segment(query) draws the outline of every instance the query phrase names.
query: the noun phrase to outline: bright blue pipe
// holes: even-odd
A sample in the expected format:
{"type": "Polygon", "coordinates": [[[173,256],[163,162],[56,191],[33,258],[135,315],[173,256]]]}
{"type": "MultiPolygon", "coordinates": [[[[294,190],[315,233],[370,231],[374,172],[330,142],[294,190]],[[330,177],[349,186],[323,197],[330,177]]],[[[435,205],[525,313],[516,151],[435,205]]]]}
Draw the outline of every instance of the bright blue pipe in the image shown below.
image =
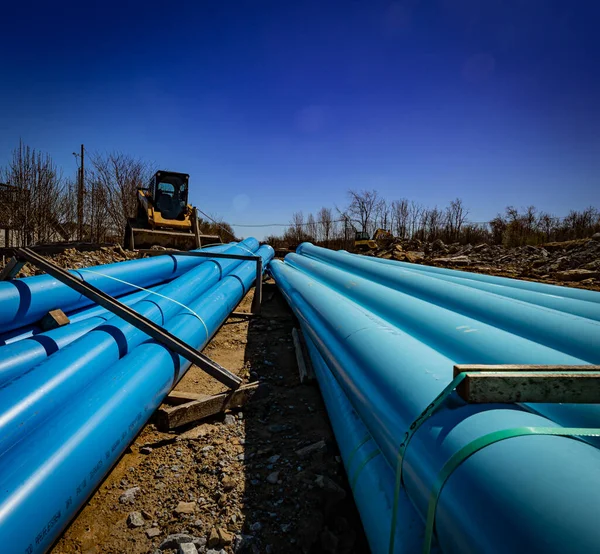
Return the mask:
{"type": "MultiPolygon", "coordinates": [[[[74,319],[67,325],[50,331],[37,333],[33,335],[0,347],[0,388],[9,381],[40,363],[50,356],[108,320],[113,316],[110,311],[97,306],[88,310],[94,314],[74,319]]],[[[143,291],[139,291],[125,296],[118,299],[125,305],[132,306],[149,296],[151,291],[159,292],[163,288],[162,284],[143,291]]]]}
{"type": "MultiPolygon", "coordinates": [[[[9,344],[43,333],[42,329],[37,324],[20,327],[0,334],[0,346],[2,343],[9,344]]],[[[73,310],[65,310],[66,315],[68,316],[71,324],[76,323],[88,318],[99,316],[105,317],[109,311],[102,307],[97,305],[93,305],[73,310]]],[[[128,287],[124,294],[116,294],[115,296],[125,303],[130,302],[128,298],[135,298],[137,302],[149,293],[136,288],[128,287]]],[[[231,243],[228,245],[223,245],[207,247],[203,248],[203,251],[216,252],[222,252],[227,248],[236,243],[231,243]]]]}
{"type": "MultiPolygon", "coordinates": [[[[507,278],[410,263],[382,259],[370,256],[369,259],[379,264],[395,268],[434,275],[440,279],[462,284],[467,281],[468,286],[539,305],[573,314],[598,320],[600,317],[598,304],[600,300],[597,292],[586,290],[507,278]]],[[[344,255],[363,258],[363,256],[351,254],[344,251],[339,252],[344,255]]]]}
{"type": "MultiPolygon", "coordinates": [[[[600,450],[575,439],[553,436],[520,437],[497,443],[474,454],[453,473],[441,493],[436,513],[436,533],[443,552],[475,553],[488,552],[592,552],[600,542],[600,528],[594,521],[600,511],[600,450]]],[[[430,345],[393,325],[306,274],[285,263],[272,261],[270,271],[291,306],[390,465],[395,468],[399,446],[405,431],[451,380],[454,362],[430,345]]],[[[552,421],[513,405],[468,405],[454,393],[447,406],[426,421],[412,438],[404,459],[404,484],[408,495],[421,517],[425,517],[430,494],[442,465],[456,452],[471,441],[488,433],[521,426],[556,426],[552,421]]],[[[387,304],[387,295],[379,298],[381,305],[387,304]]]]}
{"type": "MultiPolygon", "coordinates": [[[[0,333],[21,327],[40,320],[49,310],[60,308],[65,312],[93,304],[90,300],[48,275],[41,275],[27,278],[0,282],[0,333]]],[[[137,286],[148,287],[179,276],[202,263],[205,259],[170,255],[162,255],[151,258],[134,260],[69,271],[74,275],[116,297],[132,290],[128,285],[104,276],[125,280],[137,286]]]]}
{"type": "MultiPolygon", "coordinates": [[[[301,270],[354,301],[453,360],[454,364],[556,364],[575,365],[600,363],[600,323],[509,299],[499,300],[492,295],[442,282],[431,284],[425,276],[402,275],[401,279],[395,278],[397,272],[384,269],[365,258],[353,258],[315,247],[305,248],[301,252],[312,257],[291,254],[286,257],[286,264],[301,270]],[[429,293],[426,298],[410,295],[424,290],[429,293]],[[463,314],[470,313],[480,317],[474,318],[463,314]],[[508,332],[501,327],[507,327],[513,332],[508,332]],[[376,280],[365,279],[360,274],[376,280]]],[[[593,404],[533,404],[526,407],[564,426],[584,427],[596,425],[600,420],[600,406],[593,404]]],[[[588,438],[589,442],[599,446],[600,439],[588,438]]]]}
{"type": "MultiPolygon", "coordinates": [[[[389,554],[390,533],[394,500],[394,490],[395,476],[367,429],[338,384],[312,341],[305,336],[308,350],[340,452],[366,534],[372,554],[389,554]]],[[[424,526],[409,500],[403,488],[399,496],[394,554],[412,554],[419,551],[424,539],[424,526]]],[[[431,550],[435,553],[439,551],[438,547],[431,550]]]]}
{"type": "MultiPolygon", "coordinates": [[[[0,457],[0,489],[3,493],[0,502],[0,542],[9,554],[27,552],[45,552],[91,494],[174,385],[191,364],[153,341],[147,341],[136,348],[86,387],[80,389],[70,402],[58,406],[56,412],[24,440],[0,457]]],[[[255,263],[244,262],[201,297],[189,305],[200,316],[208,329],[208,336],[202,323],[189,312],[181,311],[167,323],[166,328],[195,348],[202,349],[249,289],[255,277],[255,263]]],[[[258,251],[266,264],[272,258],[274,250],[263,245],[258,251]]]]}
{"type": "MultiPolygon", "coordinates": [[[[413,272],[391,266],[374,263],[372,258],[361,256],[352,256],[304,243],[298,249],[299,255],[291,255],[286,260],[311,272],[311,260],[332,266],[331,274],[338,287],[348,287],[348,294],[360,293],[357,287],[348,285],[354,275],[362,277],[366,280],[365,285],[380,284],[391,288],[390,299],[395,298],[403,305],[388,306],[393,317],[406,317],[404,303],[414,306],[414,318],[426,318],[435,335],[441,335],[439,317],[450,326],[449,333],[450,346],[455,347],[462,341],[480,338],[485,328],[494,336],[502,330],[537,343],[535,348],[530,351],[531,357],[538,356],[538,363],[545,363],[538,350],[538,344],[563,352],[578,360],[564,360],[555,356],[556,363],[600,363],[600,322],[476,289],[469,287],[473,280],[465,280],[460,284],[437,279],[435,275],[424,272],[413,272]],[[442,317],[448,313],[452,313],[454,322],[442,317]],[[459,318],[466,316],[464,323],[459,318]],[[473,329],[477,329],[476,334],[471,334],[473,329]]],[[[506,345],[511,343],[500,336],[491,346],[484,346],[484,355],[496,352],[510,363],[506,345]]],[[[316,265],[315,269],[325,280],[329,277],[327,266],[316,265]]],[[[600,306],[595,303],[585,302],[589,307],[593,307],[600,317],[600,306]]],[[[577,303],[581,302],[565,298],[564,303],[577,303]]],[[[473,351],[474,345],[468,344],[468,350],[473,351]]],[[[486,363],[482,358],[478,363],[486,363]]],[[[373,293],[365,292],[368,297],[373,293]]]]}
{"type": "MultiPolygon", "coordinates": [[[[572,304],[585,304],[598,312],[597,303],[561,298],[563,311],[552,310],[533,303],[538,299],[544,301],[547,295],[518,290],[519,293],[532,296],[525,302],[471,288],[477,281],[459,278],[460,284],[438,279],[438,275],[425,272],[414,272],[388,264],[377,264],[373,258],[338,253],[305,243],[298,250],[301,254],[300,258],[289,256],[290,263],[307,267],[311,259],[335,265],[326,276],[322,266],[312,274],[320,273],[325,280],[342,269],[352,273],[337,273],[336,281],[338,290],[348,286],[347,280],[356,275],[427,301],[426,306],[412,300],[407,301],[416,308],[412,310],[405,308],[406,296],[400,296],[394,291],[385,292],[388,302],[380,315],[413,329],[415,334],[428,333],[430,342],[458,363],[538,363],[561,364],[600,363],[600,325],[597,321],[570,315],[572,304]],[[516,342],[522,341],[521,336],[537,343],[517,358],[511,357],[516,342]],[[450,321],[439,309],[438,305],[456,312],[450,321]],[[489,343],[480,343],[481,333],[486,330],[491,333],[489,343]],[[477,323],[459,321],[460,314],[470,315],[477,323]],[[506,336],[486,324],[511,332],[512,336],[506,336]],[[446,346],[439,341],[447,337],[446,346]],[[553,350],[540,349],[541,344],[553,350]],[[477,329],[476,334],[470,333],[473,328],[477,329]]],[[[600,421],[600,406],[581,404],[528,404],[526,408],[567,427],[596,427],[600,421]]],[[[376,309],[370,301],[369,293],[363,301],[356,295],[362,292],[353,285],[348,290],[348,294],[376,309]]],[[[600,446],[600,440],[588,437],[587,442],[600,446]]],[[[500,288],[512,290],[509,286],[493,284],[493,290],[500,288]]],[[[592,293],[591,299],[600,296],[600,292],[586,291],[592,293]]]]}
{"type": "MultiPolygon", "coordinates": [[[[146,334],[114,315],[110,320],[80,338],[19,377],[8,382],[0,392],[0,453],[11,446],[51,414],[56,407],[76,395],[80,389],[147,338],[146,334]]],[[[159,293],[165,297],[151,295],[136,304],[136,311],[163,326],[175,314],[184,309],[181,304],[185,305],[198,296],[202,294],[241,262],[233,259],[205,260],[204,263],[164,286],[159,293]]],[[[258,248],[258,242],[254,239],[248,239],[238,245],[234,245],[227,249],[227,253],[247,255],[258,248]]]]}

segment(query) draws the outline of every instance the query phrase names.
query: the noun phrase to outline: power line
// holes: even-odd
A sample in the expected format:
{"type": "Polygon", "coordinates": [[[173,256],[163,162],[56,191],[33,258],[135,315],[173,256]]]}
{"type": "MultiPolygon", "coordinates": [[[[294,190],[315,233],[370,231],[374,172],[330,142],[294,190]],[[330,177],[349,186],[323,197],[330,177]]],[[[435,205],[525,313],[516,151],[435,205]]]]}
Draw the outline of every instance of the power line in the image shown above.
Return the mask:
{"type": "MultiPolygon", "coordinates": [[[[346,219],[336,219],[328,222],[320,221],[314,221],[316,222],[298,224],[292,223],[279,223],[257,224],[248,224],[228,223],[233,227],[257,228],[268,227],[294,227],[311,225],[315,224],[332,223],[344,222],[346,219]]],[[[220,225],[219,222],[214,219],[203,211],[198,208],[198,212],[200,213],[217,225],[220,225]]]]}

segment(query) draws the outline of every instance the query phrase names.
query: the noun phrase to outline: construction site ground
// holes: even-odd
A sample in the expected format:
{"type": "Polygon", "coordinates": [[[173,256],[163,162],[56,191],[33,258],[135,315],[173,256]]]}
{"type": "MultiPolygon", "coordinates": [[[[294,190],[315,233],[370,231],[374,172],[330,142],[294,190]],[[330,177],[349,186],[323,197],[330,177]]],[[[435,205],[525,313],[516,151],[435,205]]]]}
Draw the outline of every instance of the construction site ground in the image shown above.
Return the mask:
{"type": "MultiPolygon", "coordinates": [[[[369,552],[317,384],[300,385],[292,337],[295,319],[273,282],[264,285],[262,312],[257,318],[229,317],[204,352],[220,364],[249,381],[259,380],[261,384],[251,401],[243,408],[170,433],[159,432],[151,422],[147,425],[53,548],[53,554],[81,552],[87,554],[177,552],[177,542],[193,538],[199,551],[267,553],[303,553],[316,552],[349,553],[369,552]]],[[[222,392],[224,387],[197,368],[192,367],[177,386],[177,390],[207,394],[222,392]]],[[[250,291],[238,309],[248,312],[253,295],[250,291]]]]}

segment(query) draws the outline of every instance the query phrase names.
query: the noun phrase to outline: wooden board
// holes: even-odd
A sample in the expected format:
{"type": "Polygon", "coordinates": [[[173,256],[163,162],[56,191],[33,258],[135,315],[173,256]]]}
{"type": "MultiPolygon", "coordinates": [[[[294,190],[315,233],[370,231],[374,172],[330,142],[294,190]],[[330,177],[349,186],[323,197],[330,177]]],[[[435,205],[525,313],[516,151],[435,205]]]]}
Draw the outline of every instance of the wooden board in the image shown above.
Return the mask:
{"type": "MultiPolygon", "coordinates": [[[[240,387],[236,390],[211,396],[197,395],[198,398],[190,401],[190,393],[178,393],[174,391],[169,395],[169,400],[174,403],[184,401],[178,405],[172,406],[162,405],[155,415],[155,422],[159,430],[166,431],[210,417],[229,409],[243,406],[251,397],[258,387],[258,381],[240,387]]],[[[191,399],[197,396],[192,394],[191,399]]]]}
{"type": "Polygon", "coordinates": [[[300,382],[304,384],[314,381],[314,373],[310,359],[303,339],[302,332],[298,329],[294,328],[292,331],[292,335],[298,368],[299,372],[300,382]]]}
{"type": "MultiPolygon", "coordinates": [[[[581,371],[568,366],[561,366],[556,370],[528,370],[521,368],[516,371],[504,368],[499,371],[467,371],[465,379],[460,383],[457,389],[458,394],[466,401],[470,403],[515,403],[519,402],[540,403],[600,403],[600,366],[584,366],[585,370],[581,371]]],[[[542,366],[546,369],[553,366],[542,366]]]]}

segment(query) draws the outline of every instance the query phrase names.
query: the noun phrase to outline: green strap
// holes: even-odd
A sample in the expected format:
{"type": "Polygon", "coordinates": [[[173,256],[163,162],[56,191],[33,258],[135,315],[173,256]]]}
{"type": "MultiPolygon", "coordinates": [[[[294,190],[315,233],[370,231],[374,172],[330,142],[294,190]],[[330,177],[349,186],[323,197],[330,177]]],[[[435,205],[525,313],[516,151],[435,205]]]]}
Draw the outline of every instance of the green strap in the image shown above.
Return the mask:
{"type": "Polygon", "coordinates": [[[372,439],[372,436],[368,432],[359,442],[350,453],[346,462],[346,466],[349,472],[351,463],[354,457],[360,448],[370,440],[372,439]]]}
{"type": "MultiPolygon", "coordinates": [[[[583,436],[600,437],[600,429],[536,427],[519,427],[493,432],[474,440],[463,447],[452,456],[445,464],[439,473],[429,500],[423,548],[423,554],[430,554],[434,531],[436,510],[440,494],[447,480],[460,465],[471,456],[480,450],[492,444],[511,438],[529,435],[545,435],[569,437],[575,438],[583,436]]],[[[394,525],[392,533],[396,530],[394,525]]]]}
{"type": "Polygon", "coordinates": [[[365,457],[361,463],[356,469],[353,476],[350,480],[350,485],[352,490],[354,491],[355,486],[359,476],[361,472],[368,463],[373,459],[378,456],[382,452],[376,447],[367,457],[365,457]]]}
{"type": "Polygon", "coordinates": [[[389,553],[394,554],[395,533],[397,519],[398,503],[402,480],[402,467],[405,451],[412,437],[426,419],[435,413],[439,407],[443,405],[447,399],[458,385],[462,382],[466,375],[464,372],[456,376],[450,384],[444,388],[444,389],[410,426],[406,432],[402,442],[399,447],[396,471],[396,479],[392,512],[389,547],[389,553]]]}

